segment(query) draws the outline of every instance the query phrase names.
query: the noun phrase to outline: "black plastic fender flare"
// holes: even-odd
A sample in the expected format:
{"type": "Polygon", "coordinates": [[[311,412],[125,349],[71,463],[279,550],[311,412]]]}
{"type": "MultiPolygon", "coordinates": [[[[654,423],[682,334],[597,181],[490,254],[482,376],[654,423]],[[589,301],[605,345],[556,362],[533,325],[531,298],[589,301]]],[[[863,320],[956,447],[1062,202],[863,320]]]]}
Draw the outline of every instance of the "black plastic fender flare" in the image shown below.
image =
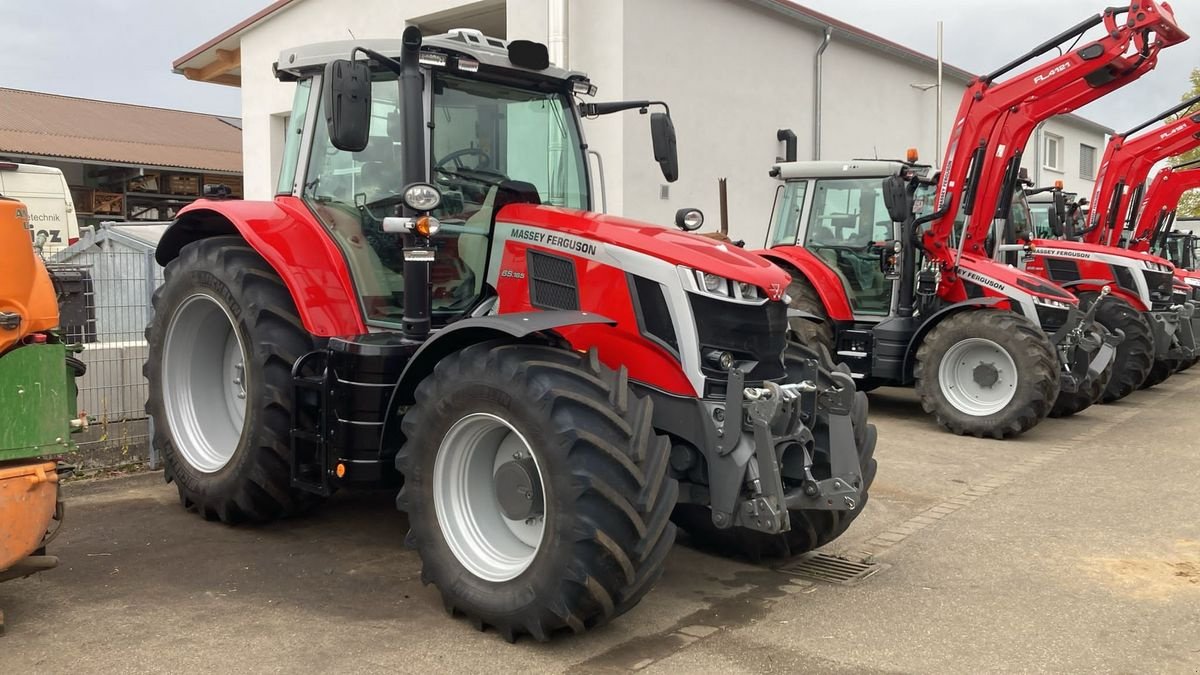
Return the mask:
{"type": "Polygon", "coordinates": [[[1092,285],[1103,288],[1105,286],[1115,286],[1119,285],[1113,280],[1093,279],[1079,279],[1074,281],[1064,282],[1054,282],[1058,285],[1065,289],[1069,289],[1073,287],[1084,285],[1092,285]]]}
{"type": "Polygon", "coordinates": [[[405,367],[390,396],[382,437],[385,443],[390,438],[399,436],[397,408],[411,402],[413,393],[419,382],[432,373],[437,363],[450,354],[477,343],[500,338],[520,340],[535,334],[567,326],[593,324],[616,325],[616,321],[596,313],[567,310],[553,310],[491,315],[460,320],[434,332],[414,354],[405,367]]]}
{"type": "Polygon", "coordinates": [[[826,324],[826,319],[817,315],[797,309],[792,308],[788,308],[787,313],[787,318],[798,318],[818,324],[826,324]]]}
{"type": "Polygon", "coordinates": [[[974,298],[958,302],[942,308],[933,314],[920,325],[910,340],[906,349],[904,368],[906,378],[911,379],[915,364],[915,355],[920,344],[928,333],[947,316],[971,308],[981,308],[992,307],[1002,302],[1009,302],[1010,298],[989,297],[985,298],[974,298]]]}

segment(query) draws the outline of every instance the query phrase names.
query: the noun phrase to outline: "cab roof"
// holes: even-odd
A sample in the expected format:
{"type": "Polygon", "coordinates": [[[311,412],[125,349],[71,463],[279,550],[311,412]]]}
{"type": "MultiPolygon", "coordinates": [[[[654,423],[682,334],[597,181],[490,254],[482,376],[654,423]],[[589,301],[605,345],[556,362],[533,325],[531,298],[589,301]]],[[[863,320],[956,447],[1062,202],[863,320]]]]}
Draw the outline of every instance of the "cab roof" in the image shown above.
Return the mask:
{"type": "Polygon", "coordinates": [[[782,180],[814,178],[820,179],[839,178],[881,178],[897,174],[909,165],[897,160],[849,160],[847,161],[803,161],[779,163],[773,166],[772,174],[782,180]]]}
{"type": "MultiPolygon", "coordinates": [[[[544,70],[534,70],[514,65],[508,56],[508,42],[502,39],[483,35],[480,31],[469,29],[456,29],[444,34],[423,37],[421,50],[434,52],[465,55],[478,61],[483,65],[528,73],[551,79],[588,81],[587,75],[581,72],[562,69],[552,64],[544,70]]],[[[400,58],[404,42],[399,38],[346,40],[311,44],[283,50],[276,65],[276,73],[286,73],[294,76],[323,67],[332,60],[348,58],[354,47],[363,47],[392,58],[400,58]]]]}

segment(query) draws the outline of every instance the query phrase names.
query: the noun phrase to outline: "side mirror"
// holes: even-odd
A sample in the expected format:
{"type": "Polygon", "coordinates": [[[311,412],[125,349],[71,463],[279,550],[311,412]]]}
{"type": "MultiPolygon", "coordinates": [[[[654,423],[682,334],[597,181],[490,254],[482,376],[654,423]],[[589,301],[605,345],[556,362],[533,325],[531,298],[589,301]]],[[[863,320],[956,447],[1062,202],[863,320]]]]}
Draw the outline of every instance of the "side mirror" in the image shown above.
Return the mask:
{"type": "Polygon", "coordinates": [[[335,60],[327,64],[324,73],[324,84],[323,95],[328,133],[333,146],[343,151],[359,152],[365,149],[369,141],[371,98],[371,72],[367,61],[335,60]]]}
{"type": "Polygon", "coordinates": [[[660,165],[664,178],[669,182],[675,182],[678,178],[678,165],[676,135],[672,120],[667,113],[651,113],[650,121],[654,158],[660,165]]]}
{"type": "Polygon", "coordinates": [[[899,223],[906,222],[912,213],[912,206],[909,199],[906,179],[898,175],[893,175],[883,180],[882,191],[886,207],[892,222],[899,223]]]}
{"type": "Polygon", "coordinates": [[[1052,192],[1052,207],[1049,213],[1049,224],[1052,232],[1057,236],[1064,236],[1064,225],[1067,220],[1067,203],[1066,196],[1061,190],[1056,190],[1052,192]]]}

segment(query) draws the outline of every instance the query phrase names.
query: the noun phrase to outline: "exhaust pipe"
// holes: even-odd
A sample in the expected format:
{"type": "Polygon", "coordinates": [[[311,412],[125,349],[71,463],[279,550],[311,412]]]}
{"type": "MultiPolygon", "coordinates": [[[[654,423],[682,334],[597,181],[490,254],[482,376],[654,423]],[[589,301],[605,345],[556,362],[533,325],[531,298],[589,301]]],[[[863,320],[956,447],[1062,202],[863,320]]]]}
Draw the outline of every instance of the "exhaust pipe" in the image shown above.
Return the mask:
{"type": "Polygon", "coordinates": [[[789,129],[781,129],[777,130],[777,140],[785,144],[785,155],[784,160],[788,162],[794,162],[798,160],[797,137],[793,130],[789,129]]]}

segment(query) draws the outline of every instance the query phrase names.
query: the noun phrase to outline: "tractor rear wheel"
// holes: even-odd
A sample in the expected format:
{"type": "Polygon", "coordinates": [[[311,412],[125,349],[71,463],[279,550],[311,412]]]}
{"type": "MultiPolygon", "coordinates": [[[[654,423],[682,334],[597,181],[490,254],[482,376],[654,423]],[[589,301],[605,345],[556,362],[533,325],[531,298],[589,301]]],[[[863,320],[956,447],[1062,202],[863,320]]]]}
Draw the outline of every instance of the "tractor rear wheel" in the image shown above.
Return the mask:
{"type": "Polygon", "coordinates": [[[154,423],[154,444],[164,460],[166,480],[175,482],[182,504],[209,519],[227,522],[264,521],[301,512],[315,501],[315,497],[290,486],[291,364],[314,347],[314,339],[303,327],[289,292],[275,271],[239,237],[216,237],[188,244],[164,270],[165,282],[153,293],[154,321],[147,327],[148,357],[143,370],[150,386],[146,409],[154,423]]]}
{"type": "Polygon", "coordinates": [[[678,484],[668,475],[669,445],[652,427],[652,402],[631,392],[625,370],[613,371],[600,363],[595,350],[585,355],[544,345],[494,342],[473,345],[444,359],[416,389],[413,405],[401,420],[405,441],[395,461],[405,480],[396,504],[409,515],[411,538],[423,562],[422,581],[436,585],[449,613],[461,612],[481,630],[491,625],[509,642],[526,633],[544,641],[561,628],[580,632],[608,621],[633,607],[659,579],[676,533],[669,516],[678,496],[678,484]]]}
{"type": "Polygon", "coordinates": [[[925,337],[917,352],[915,369],[916,389],[925,411],[934,415],[941,426],[956,434],[1003,439],[1016,436],[1035,426],[1048,415],[1059,393],[1059,366],[1056,352],[1040,327],[1024,317],[1008,311],[986,310],[965,310],[944,319],[925,337]]]}
{"type": "MultiPolygon", "coordinates": [[[[863,510],[868,501],[869,491],[877,471],[877,462],[873,456],[877,438],[876,426],[868,423],[868,399],[864,393],[857,391],[851,411],[851,419],[862,478],[861,497],[853,510],[846,511],[826,510],[789,510],[791,529],[781,534],[771,535],[739,527],[720,529],[713,524],[711,511],[707,506],[695,504],[679,504],[672,519],[688,534],[688,542],[694,546],[732,557],[744,557],[756,563],[766,559],[793,557],[818,548],[841,536],[863,510]]],[[[817,440],[828,437],[822,433],[826,421],[818,419],[813,431],[817,440]]],[[[793,347],[785,357],[785,362],[801,357],[793,347]]],[[[827,359],[823,359],[827,368],[835,367],[827,359]]]]}

